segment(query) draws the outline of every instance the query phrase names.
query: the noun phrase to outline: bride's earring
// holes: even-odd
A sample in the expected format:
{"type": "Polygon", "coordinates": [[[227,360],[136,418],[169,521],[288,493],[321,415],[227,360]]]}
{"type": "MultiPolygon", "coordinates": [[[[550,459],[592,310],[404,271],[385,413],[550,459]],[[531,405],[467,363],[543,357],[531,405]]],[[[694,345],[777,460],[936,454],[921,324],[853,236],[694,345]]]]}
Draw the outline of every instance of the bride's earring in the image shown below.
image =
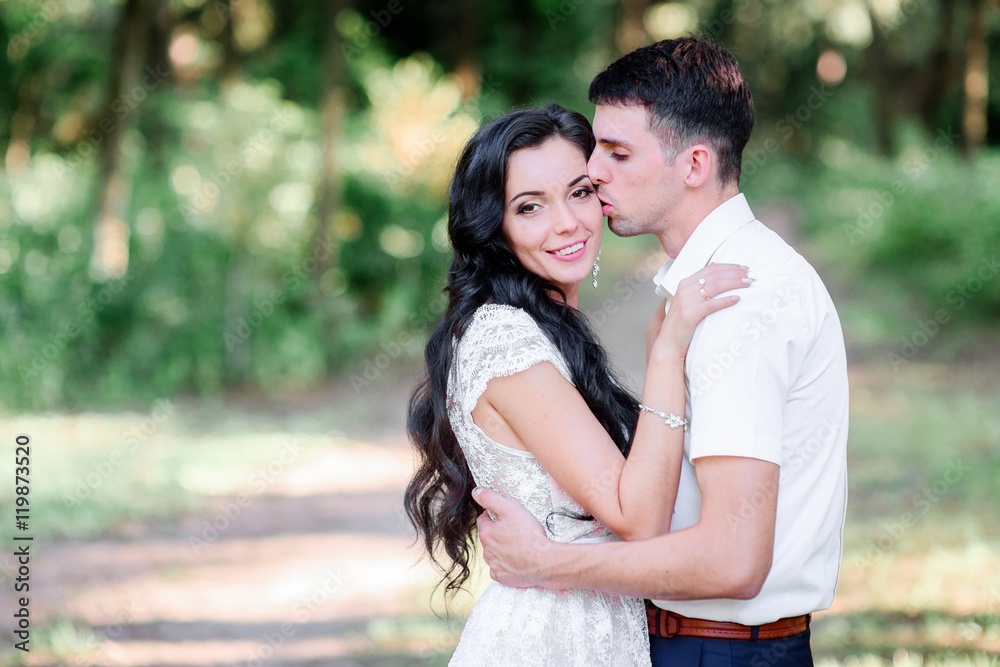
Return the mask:
{"type": "Polygon", "coordinates": [[[596,290],[597,286],[597,276],[600,270],[599,261],[602,249],[599,248],[598,254],[596,258],[594,263],[592,276],[593,276],[593,286],[596,290]]]}

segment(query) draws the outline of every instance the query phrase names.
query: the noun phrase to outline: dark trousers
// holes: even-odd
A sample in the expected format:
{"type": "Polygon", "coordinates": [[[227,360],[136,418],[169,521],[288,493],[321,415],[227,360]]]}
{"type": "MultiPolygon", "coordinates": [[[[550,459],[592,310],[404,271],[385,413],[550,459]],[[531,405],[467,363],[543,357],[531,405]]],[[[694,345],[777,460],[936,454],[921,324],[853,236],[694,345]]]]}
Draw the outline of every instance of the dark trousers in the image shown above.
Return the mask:
{"type": "Polygon", "coordinates": [[[676,637],[665,639],[650,635],[650,646],[653,667],[813,667],[813,662],[809,642],[811,633],[808,629],[803,632],[786,638],[752,641],[746,641],[689,637],[676,637]]]}

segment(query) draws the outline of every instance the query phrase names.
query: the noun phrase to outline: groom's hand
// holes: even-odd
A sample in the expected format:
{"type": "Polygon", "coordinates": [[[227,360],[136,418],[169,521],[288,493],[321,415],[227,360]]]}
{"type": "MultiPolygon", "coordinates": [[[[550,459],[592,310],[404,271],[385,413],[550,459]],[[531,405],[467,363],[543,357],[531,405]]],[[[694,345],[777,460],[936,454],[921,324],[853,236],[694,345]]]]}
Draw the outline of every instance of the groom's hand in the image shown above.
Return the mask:
{"type": "Polygon", "coordinates": [[[473,491],[473,497],[485,510],[477,520],[478,532],[484,551],[484,558],[490,569],[491,579],[507,586],[525,588],[543,585],[539,571],[544,563],[544,552],[552,545],[538,521],[516,500],[507,499],[490,489],[480,488],[473,491]],[[496,519],[490,516],[491,511],[496,519]]]}

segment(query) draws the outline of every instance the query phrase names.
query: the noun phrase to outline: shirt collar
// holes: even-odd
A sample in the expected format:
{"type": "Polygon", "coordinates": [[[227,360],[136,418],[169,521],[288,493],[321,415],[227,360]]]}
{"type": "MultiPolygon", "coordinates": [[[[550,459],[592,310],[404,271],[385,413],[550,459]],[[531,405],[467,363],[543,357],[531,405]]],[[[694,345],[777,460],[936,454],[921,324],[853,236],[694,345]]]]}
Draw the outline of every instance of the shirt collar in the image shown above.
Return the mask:
{"type": "Polygon", "coordinates": [[[698,224],[675,258],[668,258],[659,270],[653,280],[658,295],[672,297],[676,290],[680,281],[707,265],[712,256],[722,243],[738,229],[755,218],[743,193],[739,193],[718,206],[698,224]]]}

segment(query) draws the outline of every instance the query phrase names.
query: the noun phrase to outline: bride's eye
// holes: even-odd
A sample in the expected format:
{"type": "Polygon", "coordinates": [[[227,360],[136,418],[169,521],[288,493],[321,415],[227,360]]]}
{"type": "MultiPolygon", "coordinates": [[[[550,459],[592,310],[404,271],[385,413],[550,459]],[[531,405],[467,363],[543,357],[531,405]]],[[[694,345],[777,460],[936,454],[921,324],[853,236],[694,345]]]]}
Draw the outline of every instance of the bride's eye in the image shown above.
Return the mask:
{"type": "Polygon", "coordinates": [[[593,188],[586,186],[576,189],[571,195],[571,198],[576,199],[585,199],[594,192],[593,188]]]}
{"type": "Polygon", "coordinates": [[[517,212],[519,214],[528,214],[536,212],[540,206],[536,203],[529,202],[521,205],[518,207],[517,212]]]}

